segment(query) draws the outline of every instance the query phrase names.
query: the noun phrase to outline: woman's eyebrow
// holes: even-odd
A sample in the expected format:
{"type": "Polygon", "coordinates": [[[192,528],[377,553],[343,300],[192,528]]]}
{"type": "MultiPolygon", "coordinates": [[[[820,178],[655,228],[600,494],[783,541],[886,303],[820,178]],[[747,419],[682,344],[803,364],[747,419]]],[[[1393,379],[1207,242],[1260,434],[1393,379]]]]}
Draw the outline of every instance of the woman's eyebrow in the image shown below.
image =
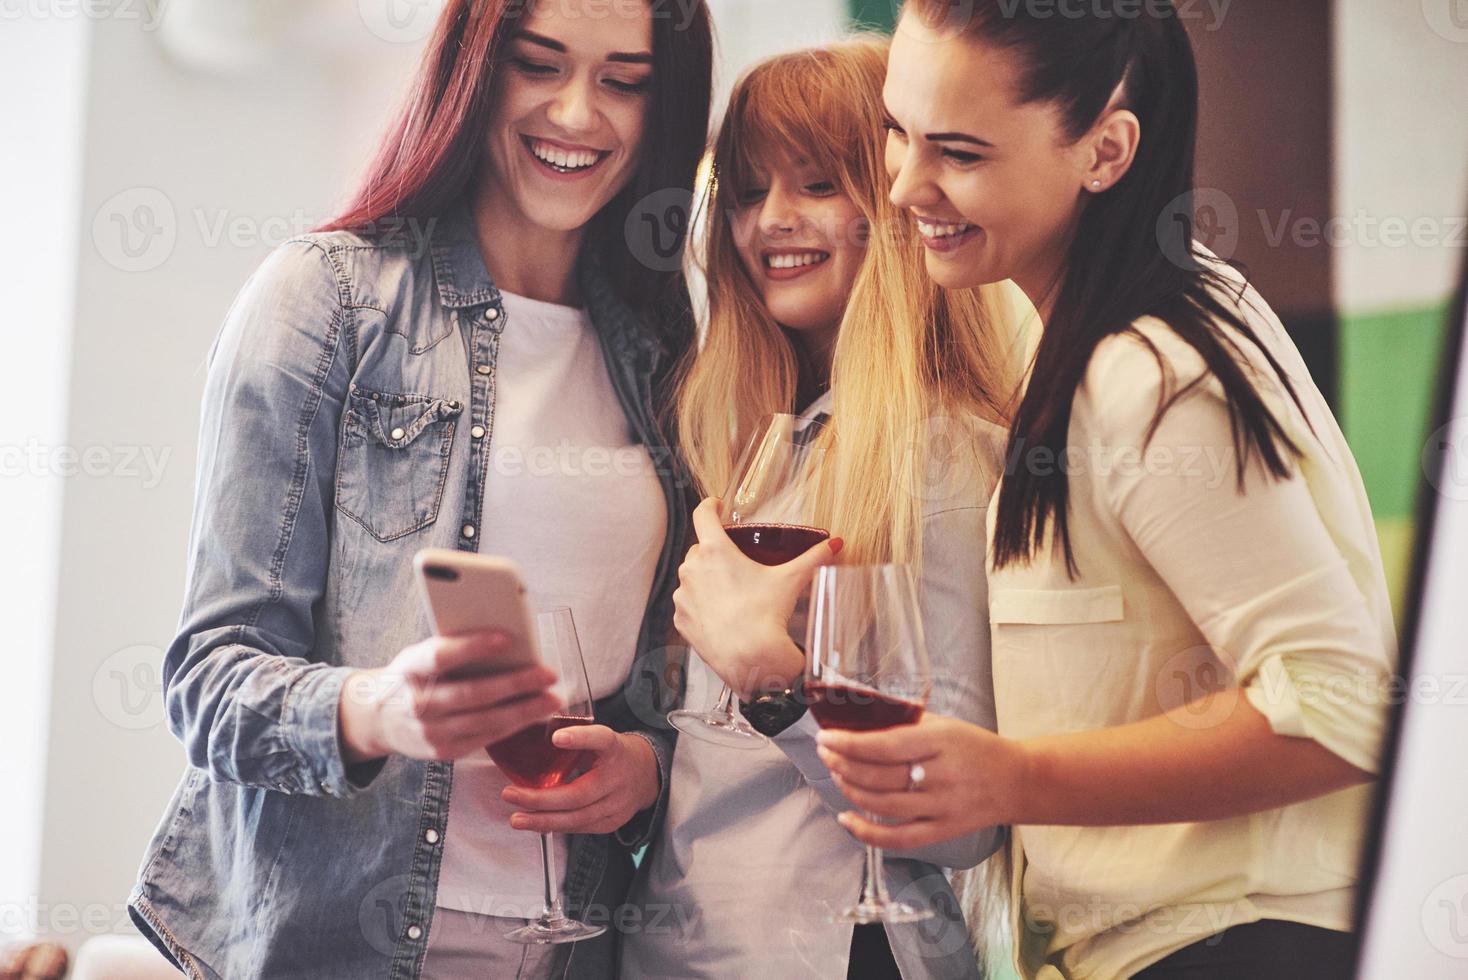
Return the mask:
{"type": "MultiPolygon", "coordinates": [[[[520,30],[514,35],[514,39],[525,41],[558,53],[564,54],[568,52],[567,46],[563,43],[552,38],[526,30],[520,30]]],[[[608,55],[606,60],[613,62],[639,64],[653,64],[653,55],[649,52],[615,52],[608,55]]]]}
{"type": "Polygon", "coordinates": [[[988,141],[975,136],[959,132],[944,132],[925,134],[927,140],[935,142],[959,142],[968,143],[992,149],[993,144],[988,141]]]}

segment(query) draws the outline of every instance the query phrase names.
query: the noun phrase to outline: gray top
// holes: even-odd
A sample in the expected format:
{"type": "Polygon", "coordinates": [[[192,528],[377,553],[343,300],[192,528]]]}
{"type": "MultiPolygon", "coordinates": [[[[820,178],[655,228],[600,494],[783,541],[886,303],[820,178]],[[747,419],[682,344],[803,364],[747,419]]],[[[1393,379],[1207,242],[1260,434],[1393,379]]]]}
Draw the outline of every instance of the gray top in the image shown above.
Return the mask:
{"type": "MultiPolygon", "coordinates": [[[[864,863],[864,848],[835,821],[835,814],[851,808],[816,753],[817,726],[809,714],[759,750],[739,750],[681,737],[675,749],[666,821],[639,869],[629,902],[640,909],[640,928],[623,936],[621,974],[641,980],[752,977],[845,978],[853,927],[831,922],[831,915],[858,899],[864,863]]],[[[932,710],[995,728],[984,561],[986,509],[1002,464],[1005,432],[979,420],[934,420],[927,435],[936,453],[924,493],[922,612],[933,672],[932,710]]],[[[888,937],[905,979],[981,977],[958,905],[942,869],[971,867],[1003,843],[1005,828],[994,828],[939,845],[886,855],[887,882],[894,897],[932,903],[941,917],[922,924],[888,926],[888,937]]],[[[690,658],[687,706],[713,708],[721,686],[716,676],[696,657],[690,658]]]]}

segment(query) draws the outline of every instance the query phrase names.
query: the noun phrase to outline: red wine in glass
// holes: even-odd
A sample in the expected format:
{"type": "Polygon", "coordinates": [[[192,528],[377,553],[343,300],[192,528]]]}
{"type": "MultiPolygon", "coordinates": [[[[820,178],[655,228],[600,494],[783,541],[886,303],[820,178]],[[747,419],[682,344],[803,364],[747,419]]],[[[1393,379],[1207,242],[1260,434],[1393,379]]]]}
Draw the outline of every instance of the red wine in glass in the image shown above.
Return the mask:
{"type": "Polygon", "coordinates": [[[593,724],[593,718],[557,716],[534,724],[513,735],[487,746],[487,753],[513,784],[526,788],[545,789],[560,786],[584,760],[585,751],[563,749],[553,745],[552,738],[555,732],[569,727],[593,724]]]}
{"type": "MultiPolygon", "coordinates": [[[[931,675],[922,626],[916,579],[910,566],[890,565],[822,566],[813,581],[807,629],[807,668],[804,686],[812,716],[822,728],[872,732],[920,721],[931,692],[931,675]]],[[[886,888],[881,849],[867,845],[862,889],[857,904],[839,914],[840,921],[859,923],[917,922],[935,915],[931,904],[891,897],[886,888]]]]}
{"type": "Polygon", "coordinates": [[[740,523],[725,525],[725,531],[745,556],[767,566],[781,565],[795,559],[815,545],[829,538],[829,532],[824,529],[802,525],[774,523],[740,523]]]}
{"type": "MultiPolygon", "coordinates": [[[[593,723],[593,697],[570,608],[560,607],[535,613],[536,643],[542,660],[559,674],[564,706],[561,713],[485,747],[489,755],[515,785],[533,789],[553,788],[565,782],[582,761],[583,751],[561,749],[551,743],[553,734],[563,729],[593,723]]],[[[571,943],[603,934],[607,927],[579,922],[566,916],[560,893],[560,878],[556,866],[550,833],[539,834],[543,870],[544,908],[536,920],[504,935],[511,942],[529,945],[571,943]]]]}
{"type": "MultiPolygon", "coordinates": [[[[826,451],[819,436],[825,431],[822,421],[786,414],[767,415],[750,439],[734,470],[723,499],[724,530],[745,557],[770,567],[792,561],[829,536],[829,531],[813,525],[824,521],[819,499],[822,489],[820,477],[826,451]]],[[[761,749],[769,740],[736,715],[733,691],[725,684],[712,711],[686,707],[670,712],[667,719],[679,731],[692,738],[744,749],[761,749]]]]}
{"type": "Polygon", "coordinates": [[[874,731],[915,723],[921,718],[924,708],[922,704],[860,687],[843,684],[816,683],[807,681],[803,688],[810,702],[809,710],[822,728],[862,731],[874,731]]]}

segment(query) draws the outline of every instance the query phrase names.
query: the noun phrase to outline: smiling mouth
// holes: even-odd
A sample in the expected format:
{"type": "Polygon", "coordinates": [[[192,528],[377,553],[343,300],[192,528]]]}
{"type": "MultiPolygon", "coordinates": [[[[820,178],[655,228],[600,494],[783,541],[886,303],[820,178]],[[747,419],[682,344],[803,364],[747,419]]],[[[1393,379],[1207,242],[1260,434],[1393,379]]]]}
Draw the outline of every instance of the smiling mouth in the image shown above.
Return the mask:
{"type": "Polygon", "coordinates": [[[917,220],[919,232],[924,238],[932,240],[939,240],[956,237],[964,234],[976,226],[968,223],[935,223],[921,219],[917,220]]]}
{"type": "Polygon", "coordinates": [[[611,155],[609,151],[603,151],[586,148],[570,149],[533,137],[521,135],[522,141],[534,159],[548,170],[561,175],[586,173],[596,168],[611,155]]]}
{"type": "Polygon", "coordinates": [[[765,252],[762,256],[762,261],[766,270],[786,272],[805,269],[819,265],[830,259],[830,253],[817,250],[794,252],[765,252]]]}

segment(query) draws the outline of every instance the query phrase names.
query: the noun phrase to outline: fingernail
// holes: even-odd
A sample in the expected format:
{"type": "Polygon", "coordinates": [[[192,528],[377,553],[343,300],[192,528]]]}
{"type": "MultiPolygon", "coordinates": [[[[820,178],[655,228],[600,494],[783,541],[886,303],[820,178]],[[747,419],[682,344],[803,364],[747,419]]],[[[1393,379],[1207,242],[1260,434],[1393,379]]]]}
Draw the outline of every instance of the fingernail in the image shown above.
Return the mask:
{"type": "Polygon", "coordinates": [[[844,547],[844,540],[840,537],[830,538],[829,541],[830,548],[833,556],[839,554],[844,547]]]}

